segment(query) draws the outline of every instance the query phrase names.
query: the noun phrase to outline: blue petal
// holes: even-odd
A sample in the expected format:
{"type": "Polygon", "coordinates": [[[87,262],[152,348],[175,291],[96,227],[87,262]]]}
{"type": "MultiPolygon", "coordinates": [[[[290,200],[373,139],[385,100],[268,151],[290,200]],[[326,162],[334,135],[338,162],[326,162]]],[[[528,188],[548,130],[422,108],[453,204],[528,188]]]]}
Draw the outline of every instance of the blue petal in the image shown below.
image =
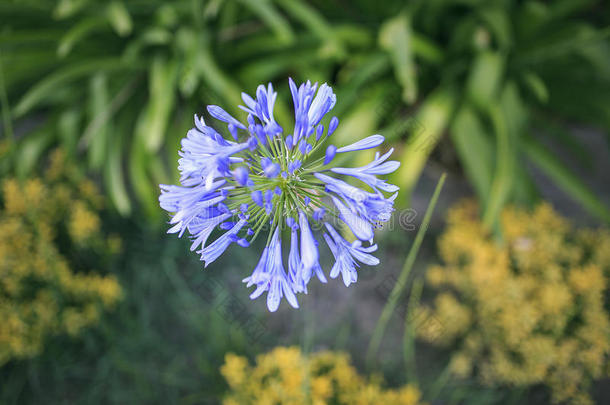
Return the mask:
{"type": "Polygon", "coordinates": [[[202,249],[199,253],[201,253],[201,257],[204,262],[206,267],[211,263],[217,259],[228,247],[234,240],[233,240],[232,236],[237,234],[241,229],[245,225],[246,221],[242,219],[236,224],[233,228],[222,235],[216,240],[208,246],[202,249]]]}
{"type": "Polygon", "coordinates": [[[243,91],[241,94],[242,99],[246,105],[247,108],[241,108],[245,111],[249,112],[249,113],[255,115],[256,103],[253,98],[243,91]]]}
{"type": "Polygon", "coordinates": [[[233,170],[233,175],[237,183],[242,186],[246,186],[248,183],[249,176],[249,172],[247,168],[243,166],[239,166],[233,170]]]}
{"type": "Polygon", "coordinates": [[[322,137],[324,130],[324,126],[320,124],[320,125],[317,126],[316,131],[316,141],[320,141],[318,140],[322,137]]]}
{"type": "Polygon", "coordinates": [[[231,214],[224,214],[209,218],[199,217],[194,218],[188,225],[188,230],[193,237],[191,239],[192,243],[189,250],[193,251],[200,246],[203,248],[213,230],[221,223],[232,216],[231,214]]]}
{"type": "Polygon", "coordinates": [[[332,145],[329,145],[327,148],[324,161],[324,165],[328,165],[334,158],[337,150],[336,146],[332,145]]]}
{"type": "Polygon", "coordinates": [[[325,214],[325,208],[321,207],[315,209],[313,215],[314,220],[319,221],[321,221],[323,218],[325,214]]]}
{"type": "Polygon", "coordinates": [[[354,241],[351,245],[328,223],[324,223],[329,233],[324,235],[325,239],[335,258],[336,262],[331,270],[330,277],[335,278],[341,273],[345,285],[348,286],[352,283],[356,282],[358,277],[356,260],[367,265],[377,265],[380,261],[369,253],[376,250],[377,246],[375,245],[363,249],[360,241],[354,241]]]}
{"type": "Polygon", "coordinates": [[[370,149],[378,146],[383,143],[385,138],[381,135],[373,135],[368,137],[349,145],[337,149],[337,153],[341,153],[362,150],[370,149]]]}
{"type": "Polygon", "coordinates": [[[309,123],[310,126],[314,126],[318,124],[325,114],[333,108],[336,103],[336,97],[331,87],[324,83],[320,87],[315,97],[312,102],[308,113],[309,123]]]}
{"type": "Polygon", "coordinates": [[[260,190],[256,190],[251,193],[251,198],[254,203],[260,207],[263,207],[263,198],[262,193],[260,190]]]}
{"type": "Polygon", "coordinates": [[[354,213],[343,204],[340,200],[333,196],[332,195],[332,199],[335,205],[338,209],[340,213],[340,217],[346,224],[358,239],[367,241],[373,239],[374,235],[373,229],[370,223],[366,221],[354,213]]]}
{"type": "Polygon", "coordinates": [[[335,116],[333,116],[329,124],[328,132],[328,136],[332,135],[338,126],[339,122],[338,118],[335,116]]]}
{"type": "Polygon", "coordinates": [[[275,312],[279,307],[281,299],[284,296],[292,307],[298,308],[298,303],[293,290],[294,286],[289,277],[284,270],[282,260],[281,240],[279,236],[280,227],[277,227],[274,233],[270,243],[264,250],[260,260],[253,272],[251,276],[244,279],[248,287],[256,284],[257,288],[250,296],[251,300],[259,297],[263,292],[267,291],[267,306],[270,312],[275,312]]]}
{"type": "Polygon", "coordinates": [[[311,231],[306,215],[301,211],[299,211],[299,224],[301,232],[300,236],[301,248],[301,256],[302,272],[305,274],[311,273],[312,270],[318,263],[319,254],[316,242],[311,231]]]}
{"type": "Polygon", "coordinates": [[[281,169],[280,165],[276,163],[272,163],[264,169],[264,173],[267,178],[273,178],[277,177],[281,170],[281,169]]]}
{"type": "Polygon", "coordinates": [[[300,267],[301,261],[298,245],[298,240],[297,227],[292,227],[290,224],[291,228],[291,245],[288,261],[288,273],[290,278],[293,283],[296,292],[307,292],[306,285],[304,282],[302,275],[301,266],[300,267]]]}
{"type": "Polygon", "coordinates": [[[207,109],[211,116],[219,120],[233,125],[241,129],[247,129],[243,124],[220,107],[215,105],[208,105],[207,109]]]}

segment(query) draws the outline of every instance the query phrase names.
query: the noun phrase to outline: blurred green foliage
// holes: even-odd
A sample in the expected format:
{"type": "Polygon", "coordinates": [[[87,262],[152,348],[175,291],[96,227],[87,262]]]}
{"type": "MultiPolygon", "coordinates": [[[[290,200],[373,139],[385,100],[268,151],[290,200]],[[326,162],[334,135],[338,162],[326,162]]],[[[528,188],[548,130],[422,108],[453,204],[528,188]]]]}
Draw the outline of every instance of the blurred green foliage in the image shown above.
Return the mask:
{"type": "Polygon", "coordinates": [[[30,359],[9,361],[0,368],[0,404],[46,403],[94,404],[107,403],[154,404],[217,404],[226,387],[218,369],[222,365],[225,353],[229,351],[250,355],[270,345],[271,333],[264,328],[262,335],[243,325],[243,317],[265,325],[266,309],[249,306],[247,294],[243,294],[240,271],[256,259],[254,252],[247,251],[223,263],[222,271],[195,271],[200,268],[199,258],[184,254],[187,245],[181,240],[163,238],[162,232],[138,228],[132,222],[104,216],[102,222],[122,231],[123,249],[117,261],[104,269],[117,277],[126,294],[112,312],[101,314],[97,327],[84,329],[77,340],[64,334],[50,337],[39,355],[30,359]],[[235,308],[227,308],[228,303],[236,304],[235,308]]]}
{"type": "MultiPolygon", "coordinates": [[[[524,162],[531,162],[590,212],[608,222],[610,210],[567,164],[546,149],[545,137],[565,146],[586,164],[587,148],[565,128],[567,122],[597,126],[607,133],[610,123],[610,30],[602,14],[603,3],[589,0],[529,1],[441,0],[429,1],[353,1],[253,0],[113,1],[57,0],[4,1],[0,6],[1,32],[0,98],[5,135],[10,139],[17,122],[30,120],[35,126],[3,148],[10,158],[1,167],[23,176],[31,171],[44,150],[58,143],[71,153],[85,156],[88,166],[102,174],[107,192],[119,212],[129,214],[136,206],[157,217],[157,183],[173,180],[179,140],[192,124],[192,113],[202,113],[205,104],[219,104],[243,118],[237,107],[240,91],[253,92],[257,84],[272,81],[288,101],[286,79],[327,81],[334,85],[339,99],[336,114],[343,120],[334,142],[340,144],[380,131],[397,147],[402,165],[392,180],[402,187],[401,200],[406,203],[428,159],[436,148],[453,148],[480,201],[485,225],[493,227],[506,201],[534,202],[538,195],[524,162]]],[[[291,105],[283,104],[277,107],[278,120],[289,127],[291,105]]]]}

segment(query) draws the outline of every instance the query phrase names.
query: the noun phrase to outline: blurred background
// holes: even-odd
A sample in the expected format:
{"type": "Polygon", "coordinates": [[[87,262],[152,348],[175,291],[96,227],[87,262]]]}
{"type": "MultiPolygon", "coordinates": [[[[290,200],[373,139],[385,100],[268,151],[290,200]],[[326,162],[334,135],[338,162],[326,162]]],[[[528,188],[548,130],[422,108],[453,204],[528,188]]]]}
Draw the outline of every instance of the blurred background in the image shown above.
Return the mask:
{"type": "MultiPolygon", "coordinates": [[[[608,403],[610,399],[610,278],[610,8],[603,1],[430,0],[426,1],[306,0],[0,0],[0,403],[12,403],[361,404],[481,404],[608,403]],[[332,142],[340,146],[377,132],[384,135],[403,165],[388,180],[401,188],[393,220],[379,232],[381,266],[359,269],[359,282],[347,289],[337,279],[322,287],[313,283],[299,310],[283,307],[269,315],[262,300],[251,302],[241,280],[250,272],[260,247],[230,252],[205,271],[186,241],[165,234],[167,217],[158,206],[159,183],[177,183],[177,152],[195,113],[203,114],[207,104],[216,104],[242,119],[240,92],[254,93],[258,84],[272,82],[279,93],[275,116],[284,127],[291,125],[292,106],[287,79],[327,82],[338,95],[333,113],[341,122],[332,142]],[[442,173],[448,174],[437,201],[430,202],[442,173]]],[[[372,155],[362,152],[353,163],[366,163],[372,155]]]]}

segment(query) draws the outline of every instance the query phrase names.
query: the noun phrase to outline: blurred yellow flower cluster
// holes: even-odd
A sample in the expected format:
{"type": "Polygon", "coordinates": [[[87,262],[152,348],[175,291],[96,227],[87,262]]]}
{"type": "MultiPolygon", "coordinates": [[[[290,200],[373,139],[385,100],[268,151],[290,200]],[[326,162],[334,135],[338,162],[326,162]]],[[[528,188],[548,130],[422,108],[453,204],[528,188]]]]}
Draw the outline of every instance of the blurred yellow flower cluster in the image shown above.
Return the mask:
{"type": "Polygon", "coordinates": [[[412,405],[420,404],[421,393],[416,387],[409,385],[397,390],[382,389],[380,378],[366,379],[360,376],[352,365],[347,354],[328,351],[305,355],[296,347],[277,347],[268,353],[258,356],[254,367],[250,366],[247,359],[233,354],[227,354],[221,372],[230,387],[230,394],[223,400],[224,405],[242,405],[246,404],[267,405],[277,404],[290,405],[310,404],[314,405],[335,404],[366,405],[379,404],[412,405]]]}
{"type": "Polygon", "coordinates": [[[501,242],[488,234],[478,220],[476,203],[465,201],[449,211],[447,230],[439,240],[439,249],[444,265],[431,267],[427,274],[429,283],[442,289],[435,299],[434,308],[421,308],[429,316],[433,316],[444,326],[442,335],[427,336],[424,330],[418,332],[422,338],[454,349],[450,367],[453,373],[463,377],[478,375],[484,382],[524,386],[544,383],[550,388],[553,401],[583,404],[592,403],[586,389],[593,379],[601,378],[608,373],[607,359],[610,354],[610,321],[604,304],[610,267],[610,234],[607,230],[575,229],[547,204],[541,204],[530,212],[515,208],[507,208],[500,217],[503,233],[501,242]]]}
{"type": "Polygon", "coordinates": [[[102,206],[102,198],[94,184],[87,180],[78,179],[75,169],[64,163],[63,155],[59,150],[52,154],[51,163],[43,178],[33,178],[23,182],[13,179],[2,180],[2,203],[0,207],[0,320],[0,366],[13,358],[31,357],[40,352],[46,336],[59,333],[78,334],[82,328],[97,322],[103,309],[112,307],[122,296],[122,290],[115,277],[89,273],[75,272],[70,261],[71,255],[106,257],[120,248],[117,237],[104,237],[100,228],[100,219],[97,213],[102,206]]]}

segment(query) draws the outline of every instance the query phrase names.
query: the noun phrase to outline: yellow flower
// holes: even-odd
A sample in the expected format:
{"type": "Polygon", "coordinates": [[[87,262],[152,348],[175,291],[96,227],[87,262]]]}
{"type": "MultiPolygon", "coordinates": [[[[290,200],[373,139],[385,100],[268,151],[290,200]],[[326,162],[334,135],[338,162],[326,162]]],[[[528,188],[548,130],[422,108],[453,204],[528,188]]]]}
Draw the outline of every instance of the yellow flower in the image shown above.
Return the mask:
{"type": "Polygon", "coordinates": [[[0,365],[14,358],[31,357],[41,351],[47,336],[59,333],[77,335],[82,329],[98,322],[102,311],[115,305],[122,296],[122,291],[116,277],[82,272],[75,273],[71,267],[70,258],[61,253],[57,246],[57,239],[61,237],[68,253],[77,248],[92,248],[97,251],[99,246],[105,246],[105,236],[100,233],[100,221],[94,206],[88,202],[96,194],[93,183],[88,183],[85,188],[89,196],[82,196],[81,192],[65,174],[75,172],[64,165],[61,152],[54,152],[44,179],[33,178],[23,182],[6,178],[2,183],[3,204],[0,213],[0,286],[3,293],[0,303],[0,365]],[[67,209],[70,203],[74,209],[67,209]]]}
{"type": "Polygon", "coordinates": [[[27,207],[26,200],[19,184],[16,179],[6,179],[3,183],[4,211],[9,214],[24,214],[27,207]]]}
{"type": "Polygon", "coordinates": [[[86,206],[84,202],[78,201],[73,204],[71,211],[69,223],[69,229],[72,239],[78,243],[82,243],[98,232],[100,227],[100,218],[86,206]]]}
{"type": "Polygon", "coordinates": [[[311,387],[312,397],[319,403],[325,403],[331,396],[333,392],[332,381],[328,377],[324,376],[325,377],[316,376],[311,379],[311,387]]]}
{"type": "Polygon", "coordinates": [[[292,404],[296,405],[309,404],[316,405],[331,404],[345,404],[366,405],[381,404],[414,405],[420,404],[421,393],[415,386],[408,385],[398,390],[388,390],[381,388],[381,380],[373,378],[366,379],[358,375],[346,354],[327,351],[304,356],[297,347],[277,347],[270,352],[257,357],[256,363],[252,368],[245,358],[230,354],[225,357],[225,363],[220,370],[231,390],[224,400],[224,405],[241,404],[292,404]]]}
{"type": "Polygon", "coordinates": [[[221,373],[231,387],[237,387],[244,383],[246,376],[246,371],[248,368],[248,361],[244,358],[230,353],[225,356],[225,364],[220,368],[221,373]]]}
{"type": "Polygon", "coordinates": [[[437,319],[442,325],[442,334],[434,336],[422,328],[415,329],[420,338],[441,345],[451,345],[453,352],[450,369],[459,377],[468,377],[475,372],[483,382],[491,384],[530,385],[541,383],[550,387],[553,402],[586,403],[590,401],[586,391],[590,381],[604,376],[609,368],[607,359],[610,355],[610,320],[604,306],[604,297],[607,293],[607,279],[610,275],[610,233],[606,230],[573,230],[568,221],[556,214],[549,204],[541,204],[530,212],[517,208],[506,208],[502,214],[502,237],[500,242],[488,233],[477,218],[478,210],[473,201],[459,203],[448,215],[447,229],[439,239],[439,252],[444,264],[430,267],[427,278],[434,287],[450,286],[453,292],[443,292],[438,295],[433,308],[425,307],[418,309],[430,319],[437,319]]]}

